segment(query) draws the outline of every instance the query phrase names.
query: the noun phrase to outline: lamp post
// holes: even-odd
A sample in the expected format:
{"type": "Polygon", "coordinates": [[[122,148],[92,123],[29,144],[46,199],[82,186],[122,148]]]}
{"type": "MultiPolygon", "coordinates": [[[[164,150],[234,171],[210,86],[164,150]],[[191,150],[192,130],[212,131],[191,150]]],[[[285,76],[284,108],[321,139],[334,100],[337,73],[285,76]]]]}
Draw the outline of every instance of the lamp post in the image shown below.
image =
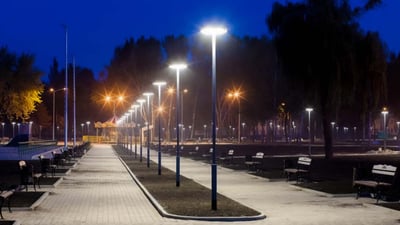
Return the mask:
{"type": "MultiPolygon", "coordinates": [[[[331,122],[332,138],[332,140],[334,140],[334,132],[335,122],[331,122]]],[[[332,141],[332,142],[333,142],[334,141],[332,141]]]]}
{"type": "MultiPolygon", "coordinates": [[[[139,126],[139,133],[140,137],[139,135],[140,143],[140,153],[139,153],[140,155],[139,160],[140,158],[140,162],[142,162],[142,134],[140,124],[139,126]]],[[[143,103],[147,100],[143,99],[139,99],[136,101],[140,104],[139,106],[142,117],[143,119],[142,111],[143,103]]]]}
{"type": "Polygon", "coordinates": [[[242,142],[241,141],[241,137],[240,139],[241,133],[241,128],[240,130],[241,120],[241,108],[240,102],[241,94],[239,90],[235,90],[235,91],[228,93],[228,97],[238,101],[238,123],[237,127],[238,133],[238,143],[242,142]]]}
{"type": "Polygon", "coordinates": [[[176,186],[179,187],[180,185],[180,155],[179,136],[179,120],[180,116],[179,114],[180,100],[179,96],[180,90],[179,84],[180,70],[187,68],[187,66],[188,65],[180,63],[182,64],[173,64],[168,67],[176,70],[177,85],[176,94],[176,135],[177,139],[176,152],[176,186]]]}
{"type": "Polygon", "coordinates": [[[81,123],[81,127],[82,131],[81,133],[82,139],[82,144],[83,142],[84,128],[84,123],[81,123]]]}
{"type": "Polygon", "coordinates": [[[313,108],[307,108],[305,109],[308,113],[308,126],[309,146],[308,151],[309,149],[309,156],[311,156],[311,113],[313,110],[313,108]]]}
{"type": "Polygon", "coordinates": [[[89,129],[90,121],[88,121],[86,122],[87,128],[87,133],[89,137],[89,129]]]}
{"type": "Polygon", "coordinates": [[[17,135],[21,134],[20,133],[20,127],[21,123],[17,123],[17,135]]]}
{"type": "Polygon", "coordinates": [[[135,154],[135,160],[137,157],[137,142],[136,138],[135,129],[136,128],[138,123],[137,122],[137,110],[140,106],[136,104],[134,104],[133,106],[132,104],[133,111],[134,109],[135,116],[135,120],[133,130],[133,135],[135,142],[135,151],[134,156],[135,154]]]}
{"type": "Polygon", "coordinates": [[[60,91],[65,90],[65,88],[54,90],[56,89],[50,88],[49,91],[52,92],[53,102],[53,113],[52,118],[53,116],[52,121],[52,139],[55,140],[55,107],[56,103],[55,100],[55,96],[56,92],[60,91]]]}
{"type": "MultiPolygon", "coordinates": [[[[397,140],[399,139],[400,127],[400,121],[398,121],[396,122],[397,126],[397,136],[396,134],[397,140]]],[[[3,134],[3,136],[4,136],[4,135],[3,134]]]]}
{"type": "Polygon", "coordinates": [[[65,83],[64,102],[64,106],[65,104],[64,111],[64,150],[68,150],[68,29],[66,25],[64,25],[65,33],[65,83]]]}
{"type": "Polygon", "coordinates": [[[4,129],[5,123],[3,122],[1,123],[2,127],[2,138],[1,142],[3,142],[4,138],[4,129]]]}
{"type": "Polygon", "coordinates": [[[158,149],[158,175],[161,175],[161,114],[162,110],[161,105],[161,87],[167,84],[163,81],[156,81],[158,82],[154,82],[153,85],[157,86],[158,90],[158,128],[158,149]]]}
{"type": "Polygon", "coordinates": [[[381,113],[382,113],[383,117],[383,127],[384,131],[383,129],[384,133],[384,149],[382,150],[386,150],[386,117],[388,113],[387,109],[388,108],[384,107],[381,113]]]}
{"type": "Polygon", "coordinates": [[[151,113],[150,101],[150,97],[154,95],[154,94],[150,92],[147,92],[142,94],[147,97],[147,167],[150,167],[150,137],[151,139],[150,131],[151,113]]]}
{"type": "Polygon", "coordinates": [[[212,157],[212,163],[211,167],[212,173],[212,182],[211,186],[212,190],[211,198],[212,206],[212,210],[217,210],[217,176],[216,153],[216,36],[224,34],[227,32],[226,28],[220,27],[213,27],[209,26],[202,29],[200,33],[211,36],[212,42],[212,146],[213,150],[212,157]]]}
{"type": "Polygon", "coordinates": [[[204,131],[204,138],[206,141],[207,137],[207,131],[206,133],[207,125],[205,124],[203,125],[204,131]]]}

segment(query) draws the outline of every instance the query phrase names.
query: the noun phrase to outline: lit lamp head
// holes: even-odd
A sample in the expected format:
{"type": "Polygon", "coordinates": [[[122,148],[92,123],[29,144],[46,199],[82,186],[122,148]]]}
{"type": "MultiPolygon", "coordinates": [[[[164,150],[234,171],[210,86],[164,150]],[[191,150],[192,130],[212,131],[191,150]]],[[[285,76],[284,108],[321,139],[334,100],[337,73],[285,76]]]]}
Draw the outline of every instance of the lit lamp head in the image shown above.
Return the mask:
{"type": "Polygon", "coordinates": [[[155,81],[157,82],[153,82],[153,85],[161,87],[162,86],[166,85],[166,82],[164,81],[155,81]]]}
{"type": "Polygon", "coordinates": [[[225,27],[219,26],[207,26],[201,29],[201,33],[206,35],[215,36],[224,34],[228,31],[227,30],[225,27]]]}
{"type": "Polygon", "coordinates": [[[313,111],[313,108],[306,108],[305,110],[310,113],[311,112],[313,111]]]}
{"type": "Polygon", "coordinates": [[[187,68],[187,64],[183,63],[174,63],[176,64],[171,64],[169,67],[169,68],[177,70],[185,69],[187,68]]]}

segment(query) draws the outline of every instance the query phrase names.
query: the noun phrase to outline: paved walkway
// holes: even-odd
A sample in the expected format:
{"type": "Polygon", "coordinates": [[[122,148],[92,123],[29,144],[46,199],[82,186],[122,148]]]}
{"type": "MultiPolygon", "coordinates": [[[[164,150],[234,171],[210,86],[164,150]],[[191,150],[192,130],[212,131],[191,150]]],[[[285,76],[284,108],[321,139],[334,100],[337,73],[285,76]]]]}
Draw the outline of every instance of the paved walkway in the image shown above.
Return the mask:
{"type": "MultiPolygon", "coordinates": [[[[70,175],[66,176],[61,184],[55,188],[47,189],[52,192],[40,205],[35,211],[15,211],[11,214],[5,209],[3,214],[8,219],[15,219],[24,225],[39,225],[62,224],[81,225],[108,224],[141,224],[145,225],[172,224],[227,224],[223,222],[185,221],[164,218],[159,215],[129,175],[109,145],[94,145],[70,175]]],[[[377,224],[386,225],[400,224],[400,212],[372,205],[373,200],[366,198],[356,200],[352,197],[335,198],[323,197],[316,193],[299,190],[285,182],[269,182],[265,179],[256,177],[243,172],[234,171],[223,168],[218,168],[218,191],[223,194],[255,209],[267,215],[267,219],[249,222],[235,222],[235,224],[302,225],[310,224],[373,225],[377,224]]],[[[183,158],[181,158],[181,174],[210,187],[210,165],[203,163],[183,158]]],[[[162,165],[175,170],[175,157],[164,155],[162,165]]],[[[152,151],[152,159],[156,159],[156,152],[152,151]]]]}

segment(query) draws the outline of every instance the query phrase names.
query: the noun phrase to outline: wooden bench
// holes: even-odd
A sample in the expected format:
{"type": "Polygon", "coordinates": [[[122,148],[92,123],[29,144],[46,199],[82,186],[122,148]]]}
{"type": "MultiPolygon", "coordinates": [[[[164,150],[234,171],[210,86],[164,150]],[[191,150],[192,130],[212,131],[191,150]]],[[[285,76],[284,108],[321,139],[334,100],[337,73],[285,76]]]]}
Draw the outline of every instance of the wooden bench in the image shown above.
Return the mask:
{"type": "Polygon", "coordinates": [[[371,189],[376,199],[377,203],[381,197],[382,192],[387,190],[393,186],[395,178],[397,167],[389,165],[378,164],[373,166],[371,173],[372,173],[372,178],[370,179],[359,178],[357,172],[356,168],[353,169],[353,187],[357,188],[356,200],[359,197],[363,189],[371,189]]]}
{"type": "Polygon", "coordinates": [[[299,157],[297,161],[297,166],[292,168],[286,168],[286,163],[284,160],[284,172],[287,178],[287,181],[289,181],[292,175],[295,175],[296,177],[296,181],[297,183],[303,179],[304,180],[305,178],[310,179],[310,168],[312,160],[311,158],[307,157],[299,157]]]}
{"type": "Polygon", "coordinates": [[[245,161],[245,165],[247,165],[249,171],[255,171],[257,173],[261,171],[261,167],[264,156],[264,153],[262,152],[257,152],[256,155],[252,156],[246,156],[245,161]]]}
{"type": "Polygon", "coordinates": [[[12,212],[10,206],[11,196],[14,194],[15,190],[13,189],[14,190],[9,190],[1,191],[0,196],[0,213],[1,219],[5,219],[4,218],[2,214],[2,208],[5,202],[7,201],[8,207],[8,209],[10,213],[12,212]]]}
{"type": "Polygon", "coordinates": [[[220,157],[220,160],[223,162],[221,163],[225,163],[229,164],[232,163],[234,155],[234,151],[235,150],[231,149],[227,151],[229,152],[228,153],[220,157]]]}

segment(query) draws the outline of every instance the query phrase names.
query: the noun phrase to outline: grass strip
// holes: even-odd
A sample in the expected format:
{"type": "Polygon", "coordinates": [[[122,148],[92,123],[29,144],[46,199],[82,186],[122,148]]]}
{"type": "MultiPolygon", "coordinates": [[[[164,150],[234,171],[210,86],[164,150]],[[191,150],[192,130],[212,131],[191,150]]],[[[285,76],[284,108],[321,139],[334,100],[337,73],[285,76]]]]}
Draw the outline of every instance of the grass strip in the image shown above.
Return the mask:
{"type": "Polygon", "coordinates": [[[113,146],[117,153],[124,161],[139,180],[159,203],[168,213],[186,216],[223,217],[255,216],[260,215],[260,213],[231,199],[219,194],[217,195],[218,203],[218,210],[211,210],[211,190],[197,183],[191,179],[181,176],[181,180],[180,187],[176,187],[175,172],[163,167],[162,175],[158,175],[157,164],[151,162],[150,168],[148,168],[145,159],[141,163],[138,158],[136,160],[125,150],[119,146],[113,146]]]}

